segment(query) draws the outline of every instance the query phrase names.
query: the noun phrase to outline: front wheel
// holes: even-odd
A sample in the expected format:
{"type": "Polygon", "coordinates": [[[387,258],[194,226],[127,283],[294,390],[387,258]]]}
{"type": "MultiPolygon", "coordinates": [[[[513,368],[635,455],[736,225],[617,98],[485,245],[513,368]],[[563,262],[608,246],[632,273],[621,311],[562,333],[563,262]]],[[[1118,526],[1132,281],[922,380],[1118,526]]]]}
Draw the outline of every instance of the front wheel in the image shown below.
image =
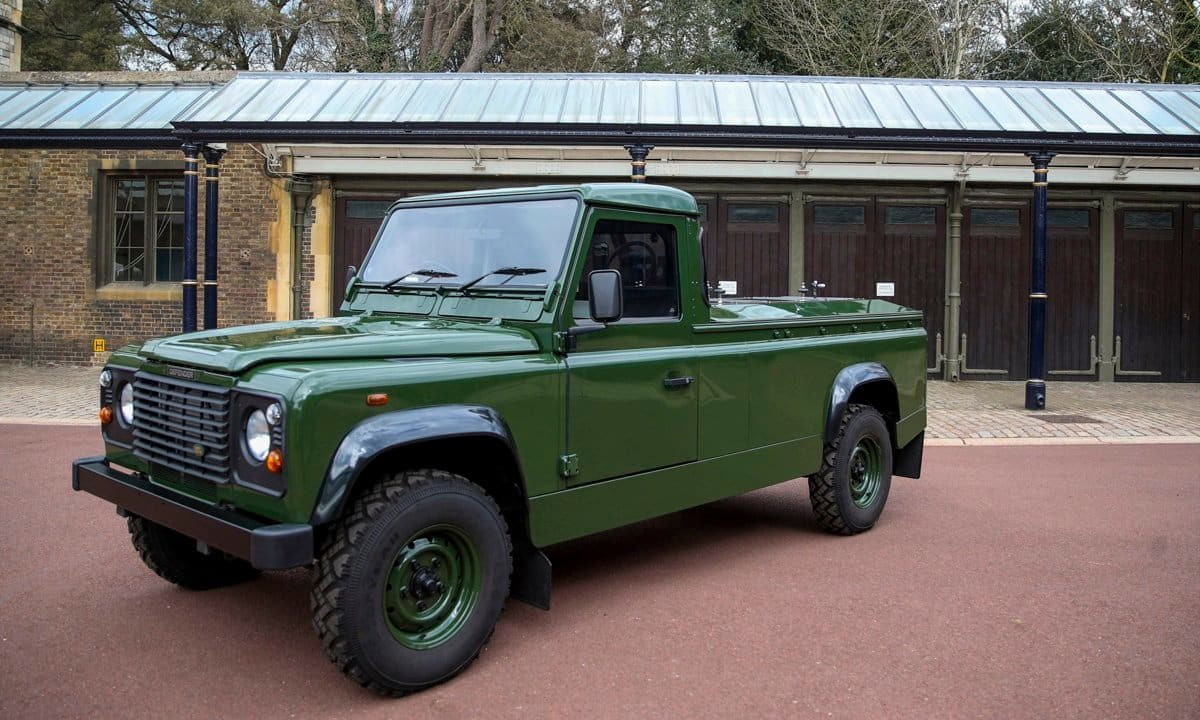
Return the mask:
{"type": "Polygon", "coordinates": [[[378,694],[399,696],[448,680],[472,662],[490,638],[508,594],[511,571],[511,543],[505,522],[495,502],[480,488],[459,475],[429,469],[404,472],[375,484],[359,497],[327,535],[315,563],[315,580],[311,596],[314,626],[331,660],[348,676],[378,694]]]}
{"type": "Polygon", "coordinates": [[[255,578],[260,573],[248,563],[213,548],[206,553],[199,551],[195,540],[145,518],[131,515],[128,519],[128,527],[133,545],[146,565],[163,579],[189,590],[208,590],[232,585],[255,578]]]}
{"type": "Polygon", "coordinates": [[[853,404],[847,407],[835,441],[826,445],[821,471],[809,477],[810,499],[817,521],[825,529],[836,534],[851,535],[871,529],[883,511],[890,488],[893,458],[890,437],[886,422],[877,410],[869,406],[853,404]]]}

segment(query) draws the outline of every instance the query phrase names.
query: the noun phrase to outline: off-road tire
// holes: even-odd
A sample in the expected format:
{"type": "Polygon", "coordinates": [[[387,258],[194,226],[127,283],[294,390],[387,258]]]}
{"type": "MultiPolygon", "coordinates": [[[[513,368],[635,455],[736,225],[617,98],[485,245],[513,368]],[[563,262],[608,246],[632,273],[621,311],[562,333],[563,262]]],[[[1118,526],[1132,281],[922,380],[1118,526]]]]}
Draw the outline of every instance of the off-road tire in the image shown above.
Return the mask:
{"type": "Polygon", "coordinates": [[[818,523],[823,529],[836,534],[852,535],[871,529],[882,513],[890,488],[893,458],[889,432],[886,422],[880,413],[868,405],[850,404],[846,409],[834,441],[825,445],[822,466],[819,473],[809,476],[810,503],[818,523]],[[851,458],[857,445],[864,442],[875,443],[880,451],[879,466],[879,482],[870,502],[864,507],[855,503],[851,487],[851,458]]]}
{"type": "Polygon", "coordinates": [[[512,567],[512,550],[507,525],[496,503],[484,490],[463,477],[437,469],[419,469],[387,476],[360,494],[325,534],[315,560],[311,604],[314,627],[329,658],[344,674],[377,694],[398,697],[447,681],[474,661],[488,642],[508,596],[512,567]],[[481,577],[478,594],[464,624],[439,645],[418,650],[403,644],[394,636],[384,609],[384,592],[396,553],[412,547],[409,539],[435,525],[458,527],[471,541],[480,559],[481,577]]]}
{"type": "Polygon", "coordinates": [[[189,590],[208,590],[240,583],[252,579],[260,572],[243,560],[228,555],[214,548],[207,554],[198,551],[195,540],[142,517],[130,516],[127,521],[132,543],[146,566],[167,581],[189,590]]]}

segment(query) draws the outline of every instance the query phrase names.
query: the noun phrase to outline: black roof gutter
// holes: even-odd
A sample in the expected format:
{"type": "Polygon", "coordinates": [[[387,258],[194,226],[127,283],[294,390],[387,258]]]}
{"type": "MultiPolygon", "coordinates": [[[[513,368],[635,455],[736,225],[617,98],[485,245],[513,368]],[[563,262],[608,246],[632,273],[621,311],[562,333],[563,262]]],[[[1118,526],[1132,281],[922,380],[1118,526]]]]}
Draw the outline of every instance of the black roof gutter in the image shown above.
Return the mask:
{"type": "Polygon", "coordinates": [[[108,130],[92,132],[80,130],[62,131],[32,130],[0,130],[0,148],[55,149],[178,149],[182,141],[172,133],[170,127],[159,130],[123,131],[108,130]]]}
{"type": "Polygon", "coordinates": [[[179,122],[174,132],[178,142],[250,142],[346,144],[401,144],[619,145],[637,143],[671,146],[803,148],[999,152],[1017,153],[1034,150],[1079,154],[1167,156],[1200,157],[1200,136],[1015,132],[856,130],[837,128],[775,128],[719,126],[538,124],[354,123],[243,123],[239,124],[179,122]]]}
{"type": "Polygon", "coordinates": [[[566,145],[597,146],[637,143],[667,146],[806,148],[1018,153],[1034,150],[1076,154],[1200,157],[1200,136],[1160,135],[953,131],[902,131],[871,129],[776,128],[713,126],[636,126],[539,124],[345,123],[284,125],[277,123],[177,123],[174,129],[127,131],[113,130],[93,131],[0,130],[0,148],[114,148],[173,149],[185,142],[239,142],[414,145],[421,144],[465,144],[566,145]]]}

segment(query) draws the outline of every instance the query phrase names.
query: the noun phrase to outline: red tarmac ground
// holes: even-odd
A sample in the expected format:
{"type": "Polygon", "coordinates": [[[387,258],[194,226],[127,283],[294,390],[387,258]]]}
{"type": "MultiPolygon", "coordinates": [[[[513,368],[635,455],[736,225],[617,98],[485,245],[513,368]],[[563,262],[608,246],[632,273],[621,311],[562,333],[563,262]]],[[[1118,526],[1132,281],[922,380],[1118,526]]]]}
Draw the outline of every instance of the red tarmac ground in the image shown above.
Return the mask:
{"type": "Polygon", "coordinates": [[[896,479],[884,517],[872,532],[852,538],[829,537],[815,530],[802,481],[791,483],[550,549],[555,571],[554,611],[547,613],[512,602],[483,656],[457,680],[403,700],[380,700],[342,677],[325,658],[309,624],[307,570],[270,574],[247,585],[204,593],[182,592],[143,568],[110,504],[69,489],[69,460],[101,449],[94,428],[6,426],[0,446],[0,718],[234,717],[519,718],[879,717],[1098,718],[1196,717],[1200,712],[1200,445],[929,448],[923,480],[896,479]]]}

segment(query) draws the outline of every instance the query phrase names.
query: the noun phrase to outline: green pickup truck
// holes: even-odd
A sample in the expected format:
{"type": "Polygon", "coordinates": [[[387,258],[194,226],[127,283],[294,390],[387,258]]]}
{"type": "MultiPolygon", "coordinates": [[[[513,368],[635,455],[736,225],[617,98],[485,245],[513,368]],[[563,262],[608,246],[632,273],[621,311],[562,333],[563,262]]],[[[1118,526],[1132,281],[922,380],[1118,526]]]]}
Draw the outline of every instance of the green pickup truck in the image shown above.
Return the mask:
{"type": "Polygon", "coordinates": [[[540,548],[807,475],[815,520],[831,532],[849,535],[871,529],[885,507],[892,475],[919,477],[925,424],[926,342],[922,313],[884,301],[808,297],[714,298],[706,280],[697,203],[685,192],[652,185],[621,183],[492,190],[410,198],[394,204],[360,270],[353,269],[339,317],[196,332],[128,346],[114,353],[100,376],[100,417],[106,455],[74,462],[72,487],[115,503],[145,564],[165,579],[188,589],[208,589],[246,580],[262,571],[312,565],[313,624],[330,659],[350,677],[376,692],[398,696],[444,681],[465,668],[483,649],[509,596],[549,609],[552,566],[540,548]]]}

